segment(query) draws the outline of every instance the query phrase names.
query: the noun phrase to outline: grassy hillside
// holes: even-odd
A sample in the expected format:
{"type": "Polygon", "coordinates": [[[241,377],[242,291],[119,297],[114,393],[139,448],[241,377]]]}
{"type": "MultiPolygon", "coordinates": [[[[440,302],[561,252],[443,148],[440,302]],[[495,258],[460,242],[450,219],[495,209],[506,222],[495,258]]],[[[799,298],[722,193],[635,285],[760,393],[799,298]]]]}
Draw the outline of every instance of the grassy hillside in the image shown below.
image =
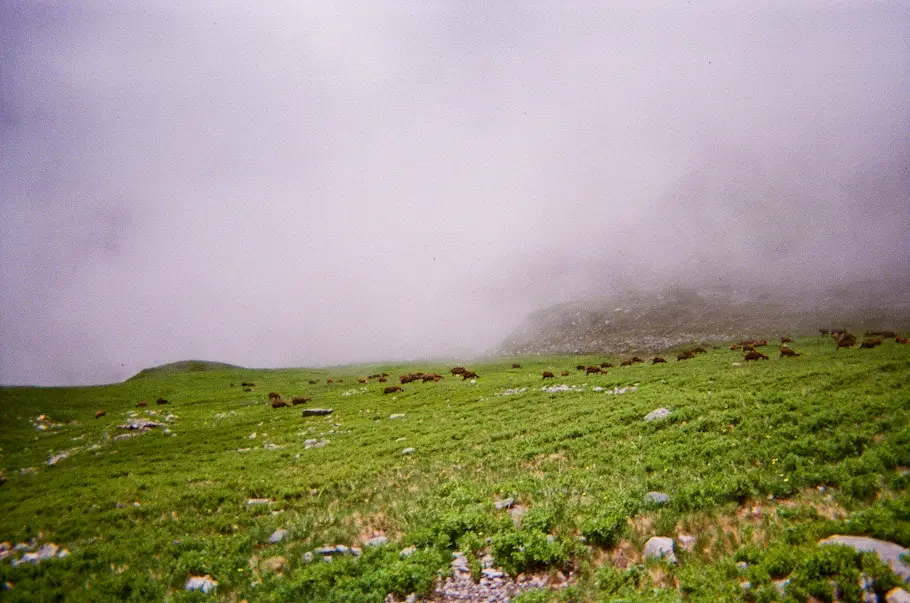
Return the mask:
{"type": "Polygon", "coordinates": [[[880,576],[879,589],[889,585],[894,576],[847,550],[816,547],[817,539],[835,533],[867,534],[910,546],[910,504],[906,492],[910,462],[910,347],[889,341],[874,350],[835,350],[831,340],[818,337],[795,341],[800,357],[745,363],[740,353],[719,347],[688,361],[626,366],[586,377],[574,367],[620,358],[560,356],[504,359],[469,366],[481,376],[474,383],[449,376],[447,366],[353,366],[336,369],[159,371],[117,385],[77,388],[0,388],[0,464],[8,480],[0,488],[0,541],[54,543],[72,554],[33,565],[0,561],[0,582],[11,582],[8,600],[126,601],[130,600],[369,601],[431,592],[437,573],[447,571],[454,551],[464,551],[476,577],[484,554],[511,575],[536,572],[571,582],[566,590],[523,594],[519,599],[670,601],[777,600],[775,581],[789,577],[788,593],[797,599],[829,589],[833,577],[850,596],[861,570],[880,576]],[[692,551],[677,548],[678,565],[642,558],[643,543],[653,536],[694,536],[692,551]],[[360,385],[356,378],[386,371],[394,377],[415,370],[447,374],[439,383],[407,383],[403,392],[385,395],[376,379],[360,385]],[[320,546],[361,547],[362,555],[335,555],[332,562],[304,557],[320,546]],[[213,595],[182,590],[188,577],[208,575],[219,583],[213,595]],[[269,392],[313,398],[303,406],[273,409],[266,399],[269,392]],[[131,419],[147,418],[163,424],[144,433],[117,428],[131,419]],[[671,495],[663,507],[644,500],[650,490],[671,495]],[[330,416],[301,417],[301,408],[333,408],[330,416]],[[644,421],[648,413],[663,406],[671,412],[664,420],[644,421]],[[513,497],[513,509],[496,509],[494,502],[513,497]],[[277,529],[288,530],[283,541],[268,544],[277,529]],[[389,539],[383,546],[366,546],[377,535],[389,539]],[[543,370],[554,371],[556,379],[541,381],[543,370]],[[246,393],[240,382],[257,384],[246,393]]]}

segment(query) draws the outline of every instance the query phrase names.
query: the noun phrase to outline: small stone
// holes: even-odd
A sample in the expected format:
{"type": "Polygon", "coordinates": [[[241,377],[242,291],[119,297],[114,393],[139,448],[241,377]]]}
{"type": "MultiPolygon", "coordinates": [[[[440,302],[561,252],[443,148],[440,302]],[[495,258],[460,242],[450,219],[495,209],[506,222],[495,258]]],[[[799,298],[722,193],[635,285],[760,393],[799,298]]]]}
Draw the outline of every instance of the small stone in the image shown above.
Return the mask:
{"type": "Polygon", "coordinates": [[[40,560],[46,560],[55,557],[59,549],[57,545],[52,543],[48,543],[39,548],[38,555],[40,560]]]}
{"type": "Polygon", "coordinates": [[[670,415],[670,411],[665,408],[660,408],[654,410],[647,414],[644,418],[645,421],[652,421],[666,418],[670,415]]]}
{"type": "Polygon", "coordinates": [[[741,561],[736,563],[736,567],[741,571],[746,571],[748,568],[748,563],[743,561],[741,561]]]}
{"type": "Polygon", "coordinates": [[[331,562],[333,558],[332,557],[331,555],[324,555],[322,558],[324,562],[331,562]]]}
{"type": "Polygon", "coordinates": [[[208,593],[214,590],[217,586],[218,582],[213,580],[209,575],[199,577],[197,576],[190,576],[185,585],[185,591],[200,591],[204,593],[208,593]]]}
{"type": "Polygon", "coordinates": [[[314,556],[312,552],[305,552],[302,558],[305,563],[309,563],[313,561],[314,556]]]}
{"type": "Polygon", "coordinates": [[[674,544],[673,539],[665,537],[652,537],[646,542],[644,550],[644,557],[649,558],[664,559],[672,563],[676,563],[677,561],[674,551],[674,544]]]}
{"type": "Polygon", "coordinates": [[[272,500],[265,498],[249,498],[247,502],[247,506],[265,505],[270,504],[272,500]]]}
{"type": "Polygon", "coordinates": [[[70,555],[71,554],[69,550],[65,548],[62,548],[57,554],[58,559],[61,559],[66,557],[70,555]]]}
{"type": "Polygon", "coordinates": [[[351,554],[355,557],[360,557],[362,554],[362,549],[358,547],[351,547],[350,550],[351,554]]]}
{"type": "Polygon", "coordinates": [[[778,580],[773,580],[772,583],[777,589],[780,594],[784,596],[787,587],[790,581],[789,579],[780,579],[778,580]]]}
{"type": "Polygon", "coordinates": [[[481,574],[487,578],[491,579],[500,578],[504,576],[503,572],[492,568],[486,568],[481,571],[481,574]]]}
{"type": "Polygon", "coordinates": [[[485,569],[492,568],[495,562],[494,558],[490,555],[486,555],[481,558],[481,567],[485,569]]]}
{"type": "Polygon", "coordinates": [[[408,455],[412,454],[417,451],[413,448],[409,447],[404,449],[401,454],[404,455],[408,455]]]}
{"type": "Polygon", "coordinates": [[[670,500],[670,496],[665,493],[656,491],[652,491],[645,494],[644,501],[647,504],[651,504],[662,505],[668,503],[670,500]]]}
{"type": "Polygon", "coordinates": [[[37,565],[41,560],[38,553],[34,552],[29,552],[22,555],[22,557],[18,561],[17,565],[20,564],[31,563],[37,565]]]}
{"type": "Polygon", "coordinates": [[[331,555],[337,553],[336,549],[333,545],[332,547],[324,547],[316,548],[313,552],[317,555],[331,555]]]}
{"type": "Polygon", "coordinates": [[[399,554],[401,558],[407,557],[413,554],[417,550],[416,546],[413,546],[413,545],[401,550],[399,554]]]}
{"type": "Polygon", "coordinates": [[[404,413],[399,413],[395,414],[391,414],[389,417],[390,420],[394,420],[403,418],[407,415],[404,413]]]}
{"type": "Polygon", "coordinates": [[[340,544],[339,544],[335,546],[335,552],[339,554],[346,554],[349,552],[349,548],[347,546],[340,544]]]}
{"type": "Polygon", "coordinates": [[[269,538],[269,544],[276,544],[280,542],[288,535],[288,531],[284,529],[276,529],[273,533],[269,538]]]}
{"type": "Polygon", "coordinates": [[[303,417],[311,416],[315,416],[328,415],[332,413],[334,409],[324,409],[313,408],[309,409],[305,409],[301,412],[303,417]]]}
{"type": "Polygon", "coordinates": [[[387,544],[390,540],[385,536],[376,536],[367,541],[367,546],[381,546],[387,544]]]}
{"type": "Polygon", "coordinates": [[[514,498],[510,497],[503,500],[498,501],[494,502],[494,505],[497,510],[500,510],[510,508],[514,503],[514,498]]]}
{"type": "Polygon", "coordinates": [[[461,556],[452,561],[451,566],[454,569],[461,572],[470,572],[468,561],[465,557],[461,556]]]}
{"type": "Polygon", "coordinates": [[[898,587],[895,587],[887,593],[885,599],[886,603],[910,603],[910,593],[902,588],[898,587]]]}

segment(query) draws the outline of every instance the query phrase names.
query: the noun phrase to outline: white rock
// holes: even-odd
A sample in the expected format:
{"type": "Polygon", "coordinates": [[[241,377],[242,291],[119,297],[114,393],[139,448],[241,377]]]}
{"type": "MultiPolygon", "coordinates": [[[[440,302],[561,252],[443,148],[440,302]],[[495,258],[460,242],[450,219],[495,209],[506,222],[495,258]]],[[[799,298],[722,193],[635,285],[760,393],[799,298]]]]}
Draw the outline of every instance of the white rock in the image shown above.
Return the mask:
{"type": "Polygon", "coordinates": [[[403,450],[402,451],[402,455],[408,455],[412,454],[417,451],[413,448],[410,447],[403,450]]]}
{"type": "Polygon", "coordinates": [[[39,548],[38,555],[40,560],[46,560],[55,557],[59,549],[57,545],[52,543],[48,543],[39,548]]]}
{"type": "Polygon", "coordinates": [[[397,414],[391,414],[389,417],[390,420],[400,419],[406,417],[405,413],[399,413],[397,414]]]}
{"type": "Polygon", "coordinates": [[[902,588],[898,587],[895,587],[886,594],[886,603],[910,603],[910,593],[902,588]]]}
{"type": "Polygon", "coordinates": [[[185,591],[200,591],[204,593],[208,593],[214,590],[217,586],[218,582],[212,579],[208,574],[204,576],[190,576],[185,585],[185,591]]]}
{"type": "Polygon", "coordinates": [[[676,563],[677,561],[674,551],[674,544],[673,539],[665,537],[652,537],[646,542],[644,550],[644,557],[649,558],[664,559],[672,563],[676,563]]]}
{"type": "Polygon", "coordinates": [[[288,531],[284,529],[276,529],[273,533],[269,538],[269,544],[275,544],[280,542],[288,535],[288,531]]]}
{"type": "Polygon", "coordinates": [[[387,544],[390,540],[385,536],[376,536],[367,541],[367,546],[381,546],[387,544]]]}
{"type": "Polygon", "coordinates": [[[660,419],[664,419],[670,415],[670,411],[665,408],[661,408],[653,410],[644,417],[644,421],[651,421],[660,419]]]}

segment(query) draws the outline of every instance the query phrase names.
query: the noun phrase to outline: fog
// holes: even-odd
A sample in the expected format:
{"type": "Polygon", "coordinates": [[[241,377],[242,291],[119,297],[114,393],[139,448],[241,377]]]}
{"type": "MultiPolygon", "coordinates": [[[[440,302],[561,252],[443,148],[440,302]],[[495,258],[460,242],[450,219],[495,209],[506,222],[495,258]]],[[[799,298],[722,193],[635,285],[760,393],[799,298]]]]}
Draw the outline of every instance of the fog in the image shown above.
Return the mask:
{"type": "Polygon", "coordinates": [[[362,361],[471,356],[491,349],[531,311],[543,305],[628,288],[743,280],[776,286],[886,277],[910,283],[910,2],[711,2],[565,3],[495,2],[346,3],[316,8],[297,2],[22,2],[0,1],[0,384],[85,384],[121,380],[148,366],[189,358],[218,360],[252,367],[313,366],[362,361]]]}

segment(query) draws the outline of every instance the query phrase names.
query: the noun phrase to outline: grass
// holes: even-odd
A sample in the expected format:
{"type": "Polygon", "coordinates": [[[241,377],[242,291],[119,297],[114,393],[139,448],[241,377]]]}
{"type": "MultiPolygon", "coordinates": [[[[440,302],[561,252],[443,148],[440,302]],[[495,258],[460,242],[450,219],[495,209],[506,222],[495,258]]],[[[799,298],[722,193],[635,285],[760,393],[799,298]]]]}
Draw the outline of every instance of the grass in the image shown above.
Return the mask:
{"type": "Polygon", "coordinates": [[[571,571],[577,580],[567,592],[524,594],[521,600],[719,601],[781,599],[771,580],[791,577],[791,598],[817,597],[833,578],[848,592],[860,571],[880,573],[880,586],[894,579],[869,559],[848,551],[824,552],[814,543],[837,532],[872,535],[910,546],[910,503],[906,495],[910,457],[910,348],[889,342],[877,349],[834,352],[830,339],[808,338],[792,344],[803,356],[747,364],[723,346],[688,361],[633,365],[586,377],[573,367],[619,358],[563,356],[500,359],[470,366],[480,375],[475,384],[448,376],[438,383],[410,383],[401,394],[385,395],[376,379],[361,385],[356,378],[385,371],[394,376],[414,370],[447,373],[448,366],[430,364],[349,366],[328,370],[254,370],[214,367],[144,371],[127,382],[95,388],[0,388],[0,464],[9,480],[0,487],[0,541],[55,542],[73,554],[35,566],[0,562],[0,580],[12,583],[9,600],[127,601],[132,600],[381,601],[388,595],[427,594],[457,549],[477,558],[489,552],[508,573],[571,571]],[[651,535],[695,535],[693,551],[678,550],[678,566],[642,559],[641,550],[651,535]],[[334,408],[332,416],[301,418],[300,407],[272,409],[265,398],[270,391],[314,397],[308,406],[334,408]],[[167,422],[167,428],[120,440],[117,426],[134,414],[167,422]],[[317,547],[336,544],[362,547],[365,554],[307,563],[302,556],[317,547]],[[207,574],[220,583],[213,595],[182,591],[188,576],[207,574]],[[526,512],[519,525],[493,503],[508,496],[526,512]],[[670,504],[660,507],[643,502],[646,491],[670,493],[670,504]],[[661,406],[672,411],[667,419],[645,423],[643,416],[661,406]],[[267,538],[279,527],[290,531],[287,539],[270,546],[267,538]],[[58,426],[38,431],[32,423],[41,413],[58,426]],[[378,534],[390,538],[387,546],[367,547],[363,543],[378,534]],[[552,394],[540,388],[558,383],[576,387],[552,394]],[[637,390],[614,396],[605,391],[637,384],[637,390]],[[542,370],[571,374],[542,382],[542,370]],[[66,451],[70,456],[48,466],[51,455],[66,451]],[[247,505],[249,498],[268,498],[270,505],[247,505]],[[402,558],[398,551],[411,544],[418,552],[402,558]],[[323,447],[307,447],[306,440],[327,440],[323,447]],[[242,381],[256,382],[252,392],[243,392],[242,381]],[[735,563],[747,561],[746,574],[735,563]]]}

